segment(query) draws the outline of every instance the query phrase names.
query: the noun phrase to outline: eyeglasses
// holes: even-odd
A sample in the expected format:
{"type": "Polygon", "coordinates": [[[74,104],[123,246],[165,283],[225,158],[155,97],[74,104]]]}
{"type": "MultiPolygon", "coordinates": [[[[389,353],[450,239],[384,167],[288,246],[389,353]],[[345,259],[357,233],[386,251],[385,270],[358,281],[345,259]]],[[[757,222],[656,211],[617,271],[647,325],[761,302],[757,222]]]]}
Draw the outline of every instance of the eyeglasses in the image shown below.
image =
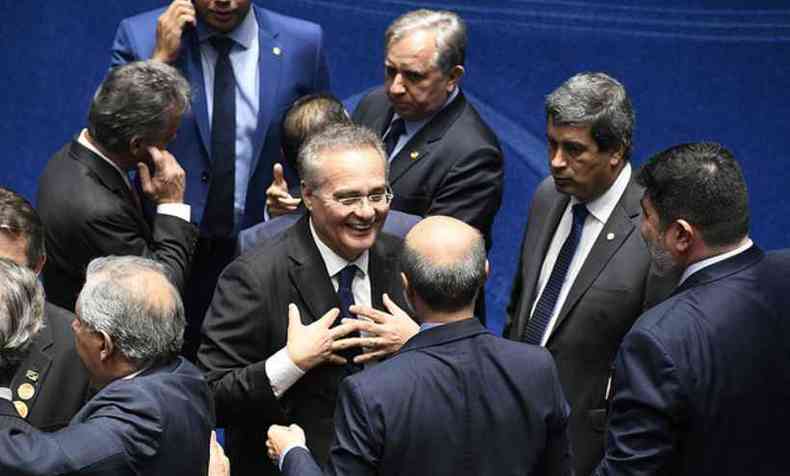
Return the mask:
{"type": "Polygon", "coordinates": [[[365,196],[361,195],[357,196],[349,196],[338,198],[332,196],[332,200],[344,207],[357,210],[362,207],[365,200],[373,208],[381,207],[390,204],[394,196],[389,186],[385,191],[381,192],[372,193],[365,196]]]}

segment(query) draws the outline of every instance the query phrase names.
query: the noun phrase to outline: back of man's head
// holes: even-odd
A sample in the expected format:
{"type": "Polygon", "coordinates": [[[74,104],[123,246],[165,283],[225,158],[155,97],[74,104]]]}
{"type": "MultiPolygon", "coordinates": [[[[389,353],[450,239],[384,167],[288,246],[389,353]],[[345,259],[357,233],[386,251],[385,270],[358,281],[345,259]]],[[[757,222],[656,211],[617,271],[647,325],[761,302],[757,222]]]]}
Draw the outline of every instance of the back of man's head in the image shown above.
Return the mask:
{"type": "MultiPolygon", "coordinates": [[[[454,218],[442,216],[432,216],[423,220],[413,227],[405,239],[401,256],[401,269],[408,281],[408,287],[429,310],[444,313],[457,312],[467,308],[471,310],[487,276],[487,266],[484,240],[478,230],[454,218]]],[[[418,316],[423,321],[427,316],[418,316]]]]}
{"type": "Polygon", "coordinates": [[[342,103],[329,93],[318,93],[304,96],[296,100],[285,115],[282,124],[282,146],[284,158],[290,166],[297,168],[298,153],[300,148],[308,138],[332,124],[347,124],[352,121],[342,103]]]}
{"type": "Polygon", "coordinates": [[[19,265],[8,259],[0,258],[0,386],[8,384],[20,362],[27,356],[30,344],[43,325],[44,315],[44,291],[35,274],[27,268],[19,265]]]}
{"type": "Polygon", "coordinates": [[[674,146],[652,157],[642,166],[636,178],[637,183],[645,187],[645,195],[657,212],[662,230],[679,218],[698,228],[706,245],[710,247],[722,247],[739,243],[748,233],[750,220],[747,187],[739,165],[730,151],[716,143],[691,143],[674,146]]]}
{"type": "Polygon", "coordinates": [[[176,357],[182,346],[185,322],[183,305],[179,294],[168,278],[164,266],[147,258],[129,256],[119,257],[112,256],[94,259],[87,268],[86,282],[79,296],[76,307],[78,321],[90,329],[107,334],[122,357],[138,368],[168,361],[176,357]]]}
{"type": "Polygon", "coordinates": [[[30,203],[20,195],[8,189],[0,187],[0,256],[14,260],[18,264],[26,266],[31,269],[38,271],[46,255],[45,250],[43,225],[38,214],[30,203]]]}

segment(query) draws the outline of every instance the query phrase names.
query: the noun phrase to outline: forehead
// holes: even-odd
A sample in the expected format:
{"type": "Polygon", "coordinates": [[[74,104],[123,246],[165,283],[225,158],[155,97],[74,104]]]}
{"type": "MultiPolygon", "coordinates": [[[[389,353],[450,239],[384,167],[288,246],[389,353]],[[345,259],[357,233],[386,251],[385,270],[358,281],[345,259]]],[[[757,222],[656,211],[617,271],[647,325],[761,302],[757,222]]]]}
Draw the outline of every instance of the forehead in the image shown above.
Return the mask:
{"type": "Polygon", "coordinates": [[[552,139],[559,142],[575,142],[587,145],[595,144],[592,135],[590,125],[555,125],[553,120],[550,117],[547,122],[547,136],[552,139]]]}
{"type": "Polygon", "coordinates": [[[317,177],[322,187],[332,192],[344,190],[358,190],[363,192],[373,188],[386,186],[386,173],[385,160],[376,149],[369,147],[362,148],[344,148],[325,151],[320,154],[320,161],[318,165],[317,177]]]}
{"type": "Polygon", "coordinates": [[[427,69],[431,67],[436,54],[436,33],[426,30],[416,30],[407,33],[402,37],[392,42],[388,48],[386,61],[388,64],[402,68],[423,69],[427,69]]]}

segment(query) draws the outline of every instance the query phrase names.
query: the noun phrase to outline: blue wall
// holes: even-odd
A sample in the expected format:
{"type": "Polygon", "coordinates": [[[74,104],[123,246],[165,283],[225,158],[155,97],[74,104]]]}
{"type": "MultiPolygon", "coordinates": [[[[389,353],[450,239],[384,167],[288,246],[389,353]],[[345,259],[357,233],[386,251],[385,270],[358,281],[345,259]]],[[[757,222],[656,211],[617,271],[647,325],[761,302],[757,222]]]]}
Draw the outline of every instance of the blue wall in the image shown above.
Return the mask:
{"type": "MultiPolygon", "coordinates": [[[[500,329],[525,222],[528,204],[536,184],[547,172],[542,104],[545,95],[577,71],[604,70],[622,81],[630,92],[637,114],[634,163],[674,143],[707,139],[720,141],[733,150],[743,165],[750,188],[753,218],[753,238],[765,248],[789,247],[790,219],[787,188],[790,184],[790,125],[790,10],[785,2],[758,0],[748,2],[728,0],[708,1],[530,1],[526,0],[421,2],[388,0],[275,0],[258,2],[274,10],[318,22],[325,27],[334,93],[353,105],[361,92],[383,81],[382,38],[385,27],[398,14],[419,7],[455,9],[467,20],[470,34],[465,91],[499,135],[506,150],[506,184],[504,204],[497,217],[488,298],[492,328],[500,329]]],[[[117,25],[123,17],[166,4],[155,0],[71,0],[67,2],[0,0],[6,18],[0,27],[3,102],[0,106],[0,141],[5,149],[0,183],[33,198],[38,177],[50,155],[83,126],[89,100],[109,63],[109,48],[117,25]]]]}

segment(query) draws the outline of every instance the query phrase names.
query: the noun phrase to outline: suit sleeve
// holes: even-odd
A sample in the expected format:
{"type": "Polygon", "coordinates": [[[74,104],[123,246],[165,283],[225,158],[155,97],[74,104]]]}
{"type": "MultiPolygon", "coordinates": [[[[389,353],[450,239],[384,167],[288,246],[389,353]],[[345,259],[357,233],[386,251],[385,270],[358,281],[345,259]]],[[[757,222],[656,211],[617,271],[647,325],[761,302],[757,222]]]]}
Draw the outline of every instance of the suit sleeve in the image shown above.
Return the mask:
{"type": "Polygon", "coordinates": [[[682,426],[685,419],[686,397],[681,386],[677,368],[659,340],[645,330],[635,330],[628,334],[617,356],[613,398],[611,404],[607,432],[606,450],[603,460],[593,474],[597,476],[614,475],[645,475],[668,474],[670,462],[676,457],[679,434],[678,428],[682,426]]]}
{"type": "Polygon", "coordinates": [[[198,357],[199,364],[206,372],[206,377],[214,397],[218,426],[233,425],[258,425],[265,429],[272,423],[288,424],[285,413],[279,401],[275,396],[265,369],[265,360],[278,349],[273,349],[272,321],[280,316],[269,315],[276,306],[267,305],[267,300],[276,299],[277,291],[275,282],[266,287],[253,262],[238,258],[226,268],[219,280],[204,323],[203,338],[198,357]]]}
{"type": "Polygon", "coordinates": [[[554,409],[547,423],[547,440],[543,463],[544,470],[543,474],[552,475],[573,476],[573,457],[568,429],[568,421],[570,414],[570,407],[565,398],[560,382],[558,373],[552,357],[545,352],[550,370],[551,381],[546,386],[551,387],[554,400],[554,409]]]}
{"type": "Polygon", "coordinates": [[[326,92],[330,91],[330,76],[328,62],[322,39],[324,38],[323,31],[319,25],[319,30],[317,50],[316,66],[314,87],[314,91],[319,92],[326,92]]]}

